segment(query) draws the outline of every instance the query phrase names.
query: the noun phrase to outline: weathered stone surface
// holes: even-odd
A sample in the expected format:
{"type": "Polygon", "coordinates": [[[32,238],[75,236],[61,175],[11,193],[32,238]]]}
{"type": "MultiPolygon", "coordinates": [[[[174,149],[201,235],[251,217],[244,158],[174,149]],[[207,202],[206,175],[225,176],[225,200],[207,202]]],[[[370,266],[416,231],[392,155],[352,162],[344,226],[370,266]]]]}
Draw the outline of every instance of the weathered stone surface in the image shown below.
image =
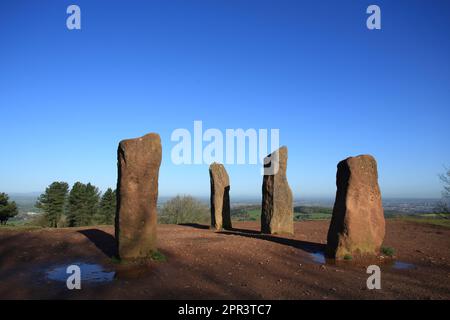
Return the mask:
{"type": "Polygon", "coordinates": [[[230,204],[229,193],[230,187],[229,178],[227,173],[223,165],[216,163],[212,163],[209,168],[211,191],[210,202],[211,200],[211,227],[217,230],[223,229],[231,229],[232,227],[230,213],[230,204]]]}
{"type": "Polygon", "coordinates": [[[382,244],[385,233],[385,222],[381,196],[378,181],[377,164],[375,159],[369,155],[362,155],[355,157],[350,157],[340,162],[337,167],[337,172],[336,181],[337,189],[336,196],[331,223],[328,233],[327,246],[327,255],[339,259],[343,258],[347,255],[354,257],[359,257],[367,255],[373,255],[378,253],[382,244]]]}
{"type": "Polygon", "coordinates": [[[261,233],[278,234],[294,234],[293,215],[293,199],[292,192],[289,186],[286,175],[288,154],[288,148],[283,146],[265,158],[265,164],[270,163],[270,168],[278,169],[272,172],[275,174],[268,174],[270,170],[265,170],[265,174],[263,179],[262,194],[261,229],[261,233]]]}
{"type": "Polygon", "coordinates": [[[155,133],[151,133],[139,138],[124,140],[119,143],[118,154],[117,210],[115,228],[116,239],[118,246],[118,254],[121,259],[129,259],[148,258],[156,249],[157,202],[158,192],[158,182],[159,168],[161,163],[162,151],[160,136],[155,133]]]}

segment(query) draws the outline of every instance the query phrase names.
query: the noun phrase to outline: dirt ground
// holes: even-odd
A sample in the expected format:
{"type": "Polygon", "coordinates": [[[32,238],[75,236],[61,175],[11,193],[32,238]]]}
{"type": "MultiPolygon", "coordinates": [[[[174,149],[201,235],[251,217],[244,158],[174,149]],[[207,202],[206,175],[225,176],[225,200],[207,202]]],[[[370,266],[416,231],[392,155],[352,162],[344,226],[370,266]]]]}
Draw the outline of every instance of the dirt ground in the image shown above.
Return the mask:
{"type": "Polygon", "coordinates": [[[368,290],[366,286],[367,275],[366,265],[345,261],[336,265],[322,261],[321,252],[325,243],[329,221],[311,221],[295,223],[295,237],[272,236],[258,234],[259,222],[234,223],[235,230],[216,232],[203,225],[158,225],[158,238],[160,251],[166,256],[166,261],[152,262],[144,266],[121,264],[115,259],[113,228],[108,226],[82,228],[46,229],[23,231],[0,229],[0,299],[450,299],[450,229],[442,227],[388,219],[385,245],[395,249],[398,263],[381,263],[381,290],[368,290]],[[99,265],[114,276],[112,281],[92,282],[82,281],[82,290],[68,290],[65,281],[50,280],[47,273],[55,268],[81,262],[99,265]]]}

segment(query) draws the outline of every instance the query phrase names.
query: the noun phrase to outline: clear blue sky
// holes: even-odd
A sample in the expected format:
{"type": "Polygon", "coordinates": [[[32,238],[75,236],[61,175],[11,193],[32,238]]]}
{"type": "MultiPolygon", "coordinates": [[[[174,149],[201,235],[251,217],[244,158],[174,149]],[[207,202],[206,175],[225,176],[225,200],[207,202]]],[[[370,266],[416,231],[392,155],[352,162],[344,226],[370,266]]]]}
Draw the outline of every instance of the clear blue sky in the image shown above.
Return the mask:
{"type": "MultiPolygon", "coordinates": [[[[116,184],[116,148],[121,139],[140,136],[149,132],[159,132],[163,142],[163,162],[160,172],[160,196],[182,193],[209,195],[209,179],[207,166],[175,166],[170,162],[171,132],[178,127],[192,129],[194,120],[202,120],[205,128],[280,128],[280,143],[289,147],[288,179],[296,197],[334,197],[336,163],[349,156],[370,152],[378,161],[380,186],[385,197],[440,197],[441,186],[437,176],[450,161],[450,1],[295,1],[231,0],[91,1],[72,0],[34,1],[0,1],[0,100],[1,122],[0,191],[11,192],[41,191],[54,180],[91,182],[103,189],[116,184]],[[82,31],[69,31],[66,27],[66,7],[71,4],[80,5],[82,15],[82,31]],[[382,30],[370,31],[366,28],[366,7],[371,4],[379,4],[382,14],[382,30]]],[[[259,166],[227,166],[231,181],[231,196],[259,196],[262,182],[259,166]]]]}

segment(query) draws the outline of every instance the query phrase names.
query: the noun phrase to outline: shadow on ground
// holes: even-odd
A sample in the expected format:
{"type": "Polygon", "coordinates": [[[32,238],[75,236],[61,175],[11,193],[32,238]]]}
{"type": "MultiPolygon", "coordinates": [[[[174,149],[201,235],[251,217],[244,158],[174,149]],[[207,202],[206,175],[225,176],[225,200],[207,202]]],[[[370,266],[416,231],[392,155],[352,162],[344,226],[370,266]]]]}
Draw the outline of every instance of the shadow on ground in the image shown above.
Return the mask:
{"type": "Polygon", "coordinates": [[[85,236],[99,249],[109,258],[118,257],[117,250],[116,241],[114,237],[108,233],[98,229],[86,229],[77,231],[85,236]]]}
{"type": "Polygon", "coordinates": [[[183,223],[178,225],[183,226],[185,226],[194,228],[199,229],[204,229],[202,230],[209,229],[211,228],[207,225],[204,225],[196,223],[183,223]]]}
{"type": "MultiPolygon", "coordinates": [[[[261,232],[254,230],[235,228],[231,229],[217,232],[220,234],[248,237],[272,242],[284,245],[289,246],[305,251],[309,253],[324,252],[325,248],[324,244],[298,240],[289,238],[285,238],[273,235],[263,234],[261,232]]],[[[200,229],[209,229],[209,226],[195,223],[187,223],[179,225],[184,226],[200,229]]]]}
{"type": "Polygon", "coordinates": [[[268,241],[296,248],[310,253],[322,252],[326,249],[324,244],[298,240],[289,238],[282,238],[282,237],[265,234],[261,234],[260,232],[256,231],[241,229],[233,229],[229,231],[223,231],[219,232],[220,234],[247,237],[268,241]]]}

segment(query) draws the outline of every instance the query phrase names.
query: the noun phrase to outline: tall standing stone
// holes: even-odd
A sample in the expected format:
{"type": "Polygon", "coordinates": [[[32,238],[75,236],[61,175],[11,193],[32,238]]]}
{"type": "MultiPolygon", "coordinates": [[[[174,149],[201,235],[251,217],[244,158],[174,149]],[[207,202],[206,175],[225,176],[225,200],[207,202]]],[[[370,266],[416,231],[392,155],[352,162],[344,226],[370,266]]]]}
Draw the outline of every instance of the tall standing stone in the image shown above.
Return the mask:
{"type": "Polygon", "coordinates": [[[293,199],[292,192],[289,186],[286,175],[288,154],[288,148],[283,146],[265,158],[265,173],[263,178],[262,193],[261,229],[261,233],[278,234],[294,234],[293,213],[293,199]]]}
{"type": "Polygon", "coordinates": [[[232,228],[230,213],[230,204],[229,193],[230,187],[229,178],[227,173],[223,165],[216,163],[212,163],[209,168],[211,191],[210,199],[211,203],[211,227],[219,230],[223,228],[228,229],[232,228]]]}
{"type": "Polygon", "coordinates": [[[340,162],[337,167],[337,172],[336,181],[337,189],[336,196],[331,223],[328,233],[327,246],[327,255],[338,259],[345,258],[346,254],[355,257],[378,254],[385,235],[385,222],[381,196],[378,181],[377,164],[375,159],[369,155],[361,155],[356,157],[350,157],[340,162]]]}
{"type": "Polygon", "coordinates": [[[155,133],[151,133],[139,138],[124,140],[119,143],[118,154],[117,210],[115,226],[115,231],[118,248],[118,254],[121,259],[129,259],[148,258],[156,249],[157,204],[158,190],[158,182],[159,168],[161,163],[162,151],[160,136],[155,133]]]}

